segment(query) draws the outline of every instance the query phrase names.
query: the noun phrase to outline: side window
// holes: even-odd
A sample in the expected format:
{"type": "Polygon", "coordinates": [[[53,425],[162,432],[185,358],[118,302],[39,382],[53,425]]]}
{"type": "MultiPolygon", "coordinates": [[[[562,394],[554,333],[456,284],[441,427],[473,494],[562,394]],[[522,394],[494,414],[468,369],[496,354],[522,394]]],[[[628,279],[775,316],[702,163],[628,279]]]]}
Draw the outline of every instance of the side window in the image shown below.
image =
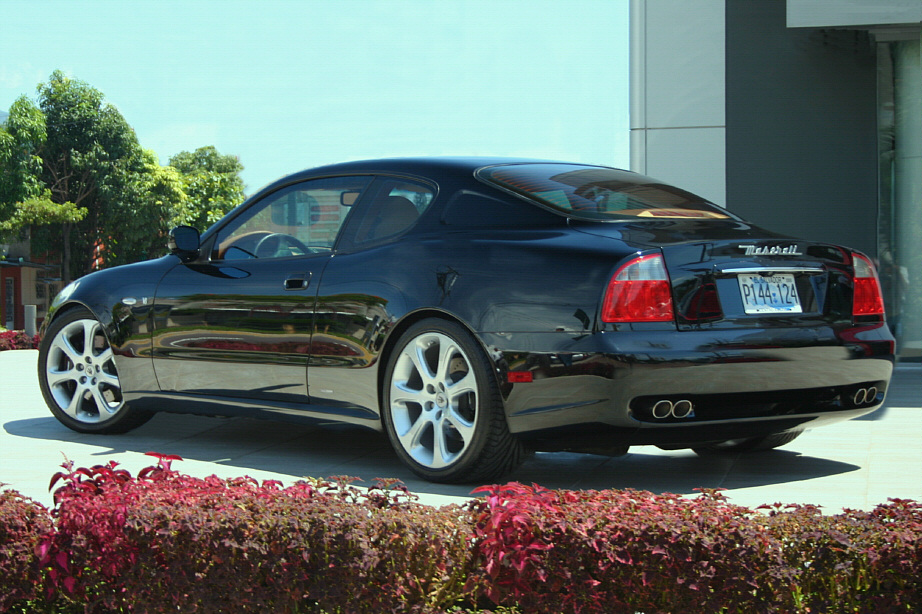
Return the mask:
{"type": "Polygon", "coordinates": [[[352,207],[371,182],[370,176],[340,177],[312,180],[282,189],[254,204],[220,231],[212,257],[221,260],[234,260],[260,258],[282,258],[330,251],[352,207]]]}
{"type": "Polygon", "coordinates": [[[379,242],[398,235],[409,229],[429,206],[435,196],[435,191],[430,187],[417,183],[394,179],[383,179],[357,228],[354,241],[356,245],[363,247],[374,242],[379,242]]]}

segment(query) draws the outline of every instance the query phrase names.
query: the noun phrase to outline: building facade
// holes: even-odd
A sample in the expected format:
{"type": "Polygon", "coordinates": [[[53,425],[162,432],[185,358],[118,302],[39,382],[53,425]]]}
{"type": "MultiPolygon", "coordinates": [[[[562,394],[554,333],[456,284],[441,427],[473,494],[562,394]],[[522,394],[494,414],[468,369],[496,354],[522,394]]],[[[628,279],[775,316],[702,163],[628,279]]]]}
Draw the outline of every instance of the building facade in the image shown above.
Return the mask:
{"type": "Polygon", "coordinates": [[[59,267],[31,261],[29,259],[29,241],[7,244],[0,244],[0,327],[12,330],[21,330],[30,328],[35,322],[26,322],[26,304],[35,306],[36,321],[41,323],[52,300],[60,288],[59,267]]]}
{"type": "Polygon", "coordinates": [[[922,360],[922,0],[631,0],[631,169],[692,190],[767,228],[807,239],[849,245],[872,256],[879,267],[890,324],[898,341],[900,360],[922,360]]]}

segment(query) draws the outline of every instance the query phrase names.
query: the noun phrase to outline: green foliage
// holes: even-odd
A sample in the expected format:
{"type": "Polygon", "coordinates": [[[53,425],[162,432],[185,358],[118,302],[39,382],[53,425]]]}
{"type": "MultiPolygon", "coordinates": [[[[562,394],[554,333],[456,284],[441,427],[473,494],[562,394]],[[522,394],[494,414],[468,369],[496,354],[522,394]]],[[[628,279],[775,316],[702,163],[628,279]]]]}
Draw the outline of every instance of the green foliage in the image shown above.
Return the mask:
{"type": "Polygon", "coordinates": [[[24,226],[34,223],[52,223],[58,218],[56,208],[41,180],[42,160],[40,154],[46,139],[45,119],[41,110],[25,97],[20,97],[11,106],[9,116],[0,129],[0,236],[15,236],[24,226]],[[27,211],[21,212],[24,202],[27,211]]]}
{"type": "Polygon", "coordinates": [[[174,211],[173,225],[186,224],[203,231],[244,200],[244,183],[239,174],[244,168],[235,156],[220,154],[213,145],[199,148],[193,152],[183,151],[170,158],[169,164],[180,174],[183,191],[189,199],[174,211]]]}
{"type": "Polygon", "coordinates": [[[205,228],[243,200],[242,166],[234,156],[222,155],[212,146],[174,155],[170,166],[160,166],[154,153],[142,148],[129,124],[114,106],[106,103],[102,92],[57,70],[39,87],[37,104],[22,96],[11,106],[9,116],[0,129],[0,233],[11,236],[31,228],[32,252],[60,258],[65,282],[104,266],[114,266],[165,254],[166,236],[172,225],[187,224],[205,228]]]}
{"type": "Polygon", "coordinates": [[[24,228],[34,225],[43,225],[73,223],[80,221],[85,217],[87,212],[86,208],[80,208],[69,202],[59,204],[52,201],[50,192],[46,188],[40,196],[26,198],[21,202],[15,203],[15,207],[9,218],[0,222],[0,234],[12,235],[24,228]]]}

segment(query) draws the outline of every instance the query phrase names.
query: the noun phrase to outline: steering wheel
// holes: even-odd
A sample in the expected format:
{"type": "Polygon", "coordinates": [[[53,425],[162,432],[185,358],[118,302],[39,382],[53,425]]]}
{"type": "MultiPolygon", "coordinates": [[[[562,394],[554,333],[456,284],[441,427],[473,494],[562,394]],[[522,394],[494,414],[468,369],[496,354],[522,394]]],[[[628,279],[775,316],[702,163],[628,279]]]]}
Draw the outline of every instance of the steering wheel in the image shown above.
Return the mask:
{"type": "Polygon", "coordinates": [[[265,258],[278,257],[280,249],[286,244],[299,250],[301,254],[285,254],[288,255],[302,255],[311,253],[310,249],[300,241],[293,236],[282,233],[270,233],[260,239],[253,250],[257,258],[265,258]]]}

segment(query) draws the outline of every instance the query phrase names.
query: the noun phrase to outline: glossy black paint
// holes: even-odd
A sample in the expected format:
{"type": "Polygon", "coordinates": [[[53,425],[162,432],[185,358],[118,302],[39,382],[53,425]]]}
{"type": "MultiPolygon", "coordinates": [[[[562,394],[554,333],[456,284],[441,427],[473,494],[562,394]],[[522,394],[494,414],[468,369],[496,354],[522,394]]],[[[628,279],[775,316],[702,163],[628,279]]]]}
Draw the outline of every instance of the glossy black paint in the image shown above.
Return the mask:
{"type": "Polygon", "coordinates": [[[564,217],[475,179],[476,168],[508,161],[477,159],[417,159],[356,162],[304,171],[267,186],[202,235],[197,253],[182,234],[178,252],[156,260],[103,271],[77,281],[58,296],[45,326],[71,305],[86,305],[107,328],[126,398],[135,405],[166,411],[259,416],[285,420],[337,419],[381,430],[379,400],[385,363],[401,332],[424,317],[440,317],[463,324],[483,345],[502,388],[510,430],[543,449],[580,449],[635,444],[683,445],[794,430],[868,413],[881,405],[893,366],[893,340],[884,322],[854,322],[851,313],[851,266],[845,249],[783,237],[737,220],[656,220],[632,222],[587,222],[564,217]],[[410,230],[396,238],[361,250],[350,239],[363,202],[356,204],[331,252],[286,258],[224,261],[215,259],[215,239],[223,225],[276,191],[312,178],[348,175],[403,177],[431,186],[437,197],[410,230]],[[669,271],[677,313],[676,323],[604,324],[599,319],[599,303],[614,270],[632,255],[662,251],[669,271]],[[806,312],[785,318],[744,315],[733,270],[745,267],[794,267],[806,312]],[[692,399],[701,410],[686,421],[655,421],[648,416],[651,401],[692,399]],[[796,246],[800,255],[744,255],[739,245],[796,246]],[[854,406],[847,402],[848,392],[871,383],[881,392],[875,402],[854,406]],[[508,383],[509,371],[530,371],[533,382],[508,383]],[[722,305],[720,318],[701,308],[703,296],[722,305]]]}

